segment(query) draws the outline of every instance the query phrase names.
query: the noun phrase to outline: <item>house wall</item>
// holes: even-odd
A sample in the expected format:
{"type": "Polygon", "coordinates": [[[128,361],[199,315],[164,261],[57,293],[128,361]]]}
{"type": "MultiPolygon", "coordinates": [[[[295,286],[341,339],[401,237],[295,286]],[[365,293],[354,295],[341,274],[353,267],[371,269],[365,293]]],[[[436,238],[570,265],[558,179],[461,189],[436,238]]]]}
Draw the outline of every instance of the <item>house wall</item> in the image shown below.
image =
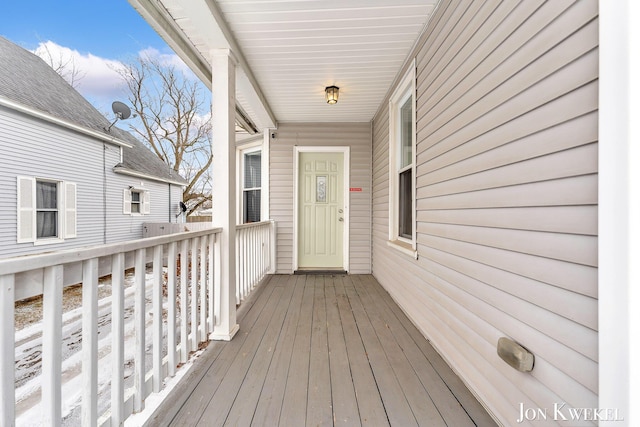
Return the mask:
{"type": "Polygon", "coordinates": [[[371,127],[370,123],[325,123],[313,124],[285,123],[279,125],[270,143],[270,217],[277,222],[277,273],[293,273],[294,215],[294,146],[350,146],[350,187],[362,188],[362,192],[350,192],[350,273],[371,273],[371,127]]]}
{"type": "MultiPolygon", "coordinates": [[[[552,423],[554,403],[577,408],[598,407],[597,193],[598,67],[598,4],[594,0],[541,2],[457,1],[443,0],[411,57],[417,60],[417,261],[387,245],[389,221],[389,131],[387,102],[382,104],[373,122],[373,273],[494,416],[505,425],[515,425],[521,408],[547,409],[552,423]],[[496,353],[497,340],[506,335],[535,354],[535,367],[529,374],[516,371],[501,360],[496,353]]],[[[521,425],[538,425],[526,420],[521,425]]]]}
{"type": "MultiPolygon", "coordinates": [[[[169,193],[168,184],[115,174],[112,169],[120,160],[120,150],[117,146],[96,141],[46,122],[38,121],[0,106],[0,173],[0,257],[8,257],[105,243],[104,233],[105,222],[103,196],[104,179],[107,184],[107,243],[142,238],[142,223],[149,221],[168,221],[169,193]],[[27,176],[73,182],[77,184],[77,237],[60,243],[39,245],[31,243],[17,243],[17,176],[27,176]],[[131,216],[122,214],[123,190],[131,186],[149,189],[151,196],[151,215],[131,216]],[[103,160],[107,168],[103,170],[103,160]]],[[[176,210],[182,192],[180,186],[172,186],[172,200],[176,210]]]]}
{"type": "Polygon", "coordinates": [[[182,201],[182,187],[161,182],[143,179],[111,172],[107,178],[107,243],[128,240],[143,237],[143,223],[150,222],[176,222],[176,215],[179,211],[179,201],[182,201]],[[135,215],[123,214],[123,192],[131,185],[149,192],[151,197],[151,209],[149,215],[135,215]]]}

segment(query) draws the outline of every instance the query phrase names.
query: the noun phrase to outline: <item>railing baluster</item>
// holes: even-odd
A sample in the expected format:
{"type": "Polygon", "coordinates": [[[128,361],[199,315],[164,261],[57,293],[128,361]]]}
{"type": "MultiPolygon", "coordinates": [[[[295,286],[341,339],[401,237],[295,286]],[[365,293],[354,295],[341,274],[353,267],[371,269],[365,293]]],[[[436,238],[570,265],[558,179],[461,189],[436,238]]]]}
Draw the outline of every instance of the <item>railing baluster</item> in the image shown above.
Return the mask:
{"type": "Polygon", "coordinates": [[[145,363],[146,344],[145,343],[145,320],[146,310],[145,305],[146,265],[146,250],[143,248],[135,251],[135,286],[134,317],[135,339],[134,368],[134,387],[135,391],[134,400],[134,412],[139,412],[144,409],[145,389],[145,378],[146,374],[145,363]]]}
{"type": "Polygon", "coordinates": [[[237,262],[240,267],[240,273],[238,290],[239,296],[237,303],[238,305],[244,298],[246,282],[245,280],[246,264],[247,259],[245,249],[245,239],[246,233],[244,229],[240,233],[239,249],[240,257],[237,262]]]}
{"type": "Polygon", "coordinates": [[[188,345],[188,280],[189,262],[188,249],[189,239],[185,239],[181,243],[180,265],[181,269],[180,273],[181,279],[180,305],[181,309],[180,316],[181,340],[181,362],[186,364],[189,352],[188,345]]]}
{"type": "Polygon", "coordinates": [[[63,269],[61,265],[44,268],[43,309],[42,374],[42,387],[43,425],[55,425],[60,423],[62,417],[61,408],[61,374],[62,358],[61,353],[62,331],[62,309],[63,269]]]}
{"type": "Polygon", "coordinates": [[[191,350],[195,351],[198,347],[198,308],[197,304],[198,294],[198,255],[197,257],[199,239],[197,238],[192,239],[191,256],[191,289],[190,287],[191,301],[191,350]]]}
{"type": "Polygon", "coordinates": [[[241,298],[243,285],[242,274],[242,263],[244,258],[242,255],[242,251],[243,247],[242,243],[243,229],[236,229],[236,240],[237,238],[236,247],[236,253],[237,251],[236,260],[236,279],[237,283],[236,290],[236,304],[240,304],[241,298]]]}
{"type": "Polygon", "coordinates": [[[112,348],[111,352],[112,362],[111,395],[111,426],[120,426],[124,419],[124,320],[124,253],[117,253],[112,256],[111,274],[112,282],[112,314],[111,319],[112,348]]]}
{"type": "Polygon", "coordinates": [[[153,288],[152,293],[153,315],[153,328],[152,332],[153,336],[153,348],[152,352],[153,370],[153,391],[157,393],[161,390],[163,378],[162,375],[162,330],[163,322],[162,297],[163,275],[163,249],[162,245],[156,245],[153,251],[153,288]]]}
{"type": "Polygon", "coordinates": [[[209,274],[207,282],[208,286],[209,302],[208,310],[209,308],[209,332],[213,331],[215,321],[214,302],[214,273],[215,241],[215,235],[211,234],[213,235],[207,236],[208,246],[208,262],[209,274]]]}
{"type": "Polygon", "coordinates": [[[0,379],[1,383],[0,390],[0,425],[7,426],[14,426],[15,410],[15,330],[15,321],[15,277],[12,273],[8,275],[0,275],[0,312],[2,312],[4,317],[0,325],[0,379]]]}
{"type": "Polygon", "coordinates": [[[98,359],[98,333],[97,329],[98,309],[98,258],[93,258],[83,262],[82,307],[83,307],[82,322],[82,351],[83,355],[82,370],[82,383],[83,387],[82,394],[82,426],[96,426],[98,417],[97,409],[98,359]]]}
{"type": "Polygon", "coordinates": [[[252,290],[258,280],[259,276],[260,257],[261,251],[258,245],[260,228],[257,228],[252,231],[253,251],[252,264],[253,262],[252,285],[252,290]]]}
{"type": "Polygon", "coordinates": [[[221,240],[219,235],[215,235],[214,265],[215,272],[214,273],[214,289],[215,311],[215,319],[214,326],[219,326],[221,323],[222,301],[221,300],[221,284],[222,280],[221,265],[221,240]]]}
{"type": "Polygon", "coordinates": [[[204,235],[200,240],[200,254],[199,258],[200,270],[200,323],[201,331],[199,341],[204,343],[207,339],[207,284],[207,239],[204,235]]]}
{"type": "Polygon", "coordinates": [[[168,270],[167,274],[168,278],[167,282],[168,294],[167,348],[168,354],[168,373],[171,377],[175,375],[177,363],[176,352],[176,282],[177,242],[170,242],[168,249],[168,270]]]}
{"type": "Polygon", "coordinates": [[[254,229],[253,227],[247,230],[247,235],[245,241],[246,248],[245,252],[246,260],[246,268],[247,272],[246,275],[245,298],[251,293],[253,278],[253,268],[254,264],[253,253],[254,249],[252,246],[252,238],[254,229]]]}
{"type": "Polygon", "coordinates": [[[277,226],[275,221],[270,221],[269,234],[269,255],[270,263],[269,273],[275,273],[277,269],[277,246],[276,242],[277,234],[277,226]]]}

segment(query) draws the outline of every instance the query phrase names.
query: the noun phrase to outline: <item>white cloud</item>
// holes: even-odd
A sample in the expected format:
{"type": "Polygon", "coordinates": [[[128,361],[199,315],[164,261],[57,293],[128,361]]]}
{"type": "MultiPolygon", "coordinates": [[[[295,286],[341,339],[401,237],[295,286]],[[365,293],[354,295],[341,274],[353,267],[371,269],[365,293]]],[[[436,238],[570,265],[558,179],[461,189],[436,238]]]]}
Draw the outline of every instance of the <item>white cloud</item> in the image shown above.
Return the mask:
{"type": "Polygon", "coordinates": [[[63,65],[66,70],[60,73],[68,82],[73,71],[76,75],[73,85],[82,95],[90,99],[94,98],[107,98],[115,96],[121,96],[126,86],[117,70],[122,68],[123,64],[119,61],[99,57],[90,53],[84,54],[70,48],[58,45],[50,40],[39,44],[34,53],[42,58],[55,69],[63,65]]]}
{"type": "MultiPolygon", "coordinates": [[[[111,103],[116,100],[126,102],[128,95],[128,90],[126,84],[118,71],[125,66],[121,61],[97,56],[90,53],[81,53],[74,49],[59,45],[52,41],[40,42],[33,52],[44,60],[55,69],[63,65],[65,69],[58,72],[100,111],[108,117],[111,117],[111,103]],[[71,82],[71,73],[75,73],[75,81],[71,82]]],[[[186,64],[175,53],[164,53],[152,47],[141,50],[136,54],[140,57],[156,60],[161,64],[174,67],[183,73],[186,78],[197,79],[186,64]]]]}
{"type": "Polygon", "coordinates": [[[195,79],[195,75],[193,73],[184,61],[177,55],[173,53],[170,54],[161,52],[154,48],[150,47],[140,51],[139,56],[144,59],[156,60],[162,65],[171,66],[178,70],[182,72],[185,77],[195,79]]]}

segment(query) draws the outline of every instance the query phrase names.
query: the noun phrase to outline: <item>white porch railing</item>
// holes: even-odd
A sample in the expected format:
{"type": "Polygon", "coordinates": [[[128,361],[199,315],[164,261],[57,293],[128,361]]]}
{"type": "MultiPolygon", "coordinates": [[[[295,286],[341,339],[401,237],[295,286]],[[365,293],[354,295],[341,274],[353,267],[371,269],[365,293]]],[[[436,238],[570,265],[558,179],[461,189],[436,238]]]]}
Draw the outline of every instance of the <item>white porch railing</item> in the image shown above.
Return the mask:
{"type": "Polygon", "coordinates": [[[236,229],[236,251],[237,255],[236,262],[236,303],[240,304],[263,278],[267,274],[275,272],[275,250],[271,249],[275,247],[275,239],[276,233],[275,222],[271,220],[261,222],[238,225],[236,229]]]}
{"type": "MultiPolygon", "coordinates": [[[[165,377],[175,375],[178,365],[187,362],[190,354],[206,341],[219,320],[219,302],[213,299],[222,285],[215,280],[219,276],[214,269],[219,263],[219,229],[208,229],[115,244],[0,260],[0,308],[2,319],[0,330],[0,426],[13,426],[26,413],[35,411],[42,425],[61,425],[63,400],[71,392],[82,393],[78,419],[82,426],[120,426],[128,416],[144,409],[146,396],[161,391],[165,377]],[[43,311],[41,336],[41,376],[27,386],[40,389],[25,402],[16,402],[16,372],[20,357],[17,353],[14,302],[40,293],[43,297],[43,311]],[[62,310],[63,286],[82,282],[82,307],[78,322],[81,338],[81,349],[72,354],[63,353],[65,335],[69,333],[69,318],[62,310]],[[110,299],[98,300],[98,278],[110,274],[112,291],[110,299]],[[132,267],[134,272],[133,286],[125,290],[125,271],[132,267]]],[[[238,278],[237,289],[244,288],[237,298],[243,299],[265,273],[272,270],[273,222],[238,227],[237,265],[242,265],[242,279],[238,278]],[[259,256],[259,260],[249,262],[246,257],[259,256]]]]}

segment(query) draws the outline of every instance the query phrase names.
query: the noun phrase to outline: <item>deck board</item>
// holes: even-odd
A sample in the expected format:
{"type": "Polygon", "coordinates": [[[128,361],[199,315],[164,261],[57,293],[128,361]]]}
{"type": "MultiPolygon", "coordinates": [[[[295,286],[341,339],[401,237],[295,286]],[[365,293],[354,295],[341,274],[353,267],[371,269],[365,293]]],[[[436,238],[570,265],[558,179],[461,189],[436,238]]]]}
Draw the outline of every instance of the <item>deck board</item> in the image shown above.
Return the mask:
{"type": "Polygon", "coordinates": [[[201,377],[191,379],[198,384],[188,389],[189,396],[176,414],[175,403],[163,405],[152,420],[153,425],[201,426],[381,426],[438,425],[458,426],[495,424],[483,408],[372,276],[328,274],[324,275],[271,276],[254,293],[239,312],[240,331],[232,341],[212,343],[195,363],[201,377]]]}
{"type": "Polygon", "coordinates": [[[346,289],[351,279],[344,276],[335,282],[338,306],[345,339],[354,388],[362,426],[384,427],[389,425],[387,415],[370,366],[366,351],[364,347],[348,297],[346,289]]]}
{"type": "Polygon", "coordinates": [[[325,282],[325,288],[327,324],[327,337],[329,352],[330,380],[333,404],[333,414],[334,424],[338,426],[361,426],[357,402],[349,360],[344,330],[341,322],[336,291],[336,281],[341,279],[334,277],[326,277],[325,282]]]}
{"type": "MultiPolygon", "coordinates": [[[[292,296],[283,327],[274,351],[273,360],[270,366],[262,391],[261,398],[258,402],[253,419],[254,425],[278,425],[285,392],[286,384],[282,379],[288,376],[296,332],[301,310],[304,287],[303,285],[296,285],[296,281],[304,282],[305,276],[288,276],[287,280],[281,280],[280,285],[292,290],[292,296]]],[[[272,278],[272,282],[277,279],[272,278]]]]}
{"type": "Polygon", "coordinates": [[[303,276],[306,280],[297,282],[296,286],[304,286],[304,290],[294,344],[288,375],[286,379],[286,388],[281,412],[279,425],[288,426],[303,426],[306,422],[306,410],[308,389],[311,331],[314,296],[313,276],[303,276]]]}
{"type": "Polygon", "coordinates": [[[314,276],[314,297],[310,354],[308,391],[307,396],[307,404],[306,425],[318,425],[323,426],[332,424],[332,403],[329,358],[328,334],[325,289],[325,276],[314,276]]]}

